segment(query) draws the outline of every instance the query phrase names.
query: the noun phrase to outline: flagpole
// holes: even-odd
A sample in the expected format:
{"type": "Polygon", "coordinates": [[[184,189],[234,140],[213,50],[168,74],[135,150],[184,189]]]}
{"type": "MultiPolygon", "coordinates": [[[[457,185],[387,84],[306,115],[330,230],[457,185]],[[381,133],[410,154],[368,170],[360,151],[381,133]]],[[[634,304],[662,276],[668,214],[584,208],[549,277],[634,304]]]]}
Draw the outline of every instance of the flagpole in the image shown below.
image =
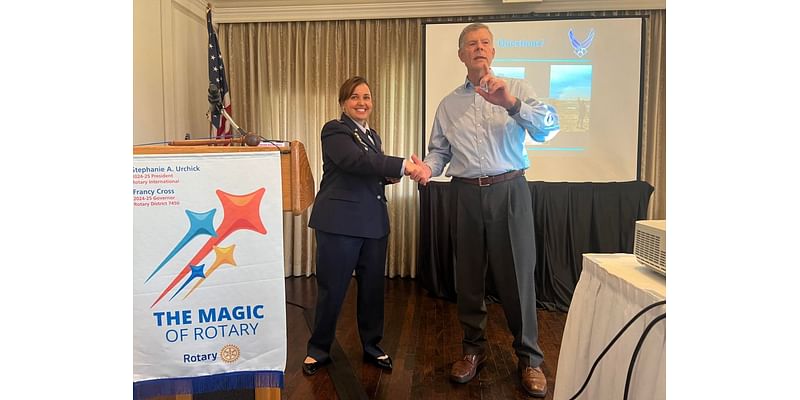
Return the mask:
{"type": "Polygon", "coordinates": [[[209,110],[208,116],[211,122],[211,126],[209,130],[209,139],[232,136],[238,138],[247,135],[232,119],[230,115],[232,111],[230,103],[230,97],[224,65],[216,32],[213,22],[212,16],[213,7],[211,3],[207,3],[206,19],[209,38],[208,64],[209,74],[209,101],[212,102],[213,109],[209,110]],[[218,87],[216,98],[212,100],[211,86],[218,87]]]}
{"type": "MultiPolygon", "coordinates": [[[[212,140],[215,136],[216,138],[216,128],[212,125],[214,124],[209,124],[208,140],[212,140]]],[[[207,3],[206,10],[206,14],[207,14],[212,11],[212,7],[211,3],[207,3]]],[[[211,114],[209,111],[206,115],[209,120],[211,120],[211,114]]],[[[175,144],[170,144],[173,145],[175,144]]]]}

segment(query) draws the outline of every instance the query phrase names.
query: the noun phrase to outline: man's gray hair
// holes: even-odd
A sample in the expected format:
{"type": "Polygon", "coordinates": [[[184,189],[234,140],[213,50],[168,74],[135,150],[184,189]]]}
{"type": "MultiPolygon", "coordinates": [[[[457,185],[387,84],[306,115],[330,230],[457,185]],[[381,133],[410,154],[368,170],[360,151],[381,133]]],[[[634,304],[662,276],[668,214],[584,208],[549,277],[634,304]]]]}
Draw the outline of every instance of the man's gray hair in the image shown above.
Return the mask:
{"type": "Polygon", "coordinates": [[[489,33],[491,38],[493,39],[493,35],[489,27],[482,23],[472,23],[464,28],[459,36],[458,48],[461,50],[464,44],[464,38],[467,33],[478,30],[483,29],[487,30],[489,33]]]}

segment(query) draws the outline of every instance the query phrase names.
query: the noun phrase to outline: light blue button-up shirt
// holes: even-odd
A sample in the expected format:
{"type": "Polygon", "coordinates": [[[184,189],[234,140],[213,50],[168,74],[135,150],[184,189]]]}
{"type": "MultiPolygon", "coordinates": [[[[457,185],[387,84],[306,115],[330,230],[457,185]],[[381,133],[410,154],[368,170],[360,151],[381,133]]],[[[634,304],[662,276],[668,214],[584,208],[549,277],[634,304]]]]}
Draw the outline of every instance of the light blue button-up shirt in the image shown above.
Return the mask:
{"type": "Polygon", "coordinates": [[[423,161],[431,168],[432,176],[439,176],[449,161],[450,165],[446,175],[465,178],[497,175],[513,170],[526,169],[531,165],[524,144],[526,132],[536,142],[544,142],[553,138],[560,130],[559,119],[555,108],[535,99],[535,92],[525,81],[509,78],[503,78],[507,83],[507,87],[511,94],[521,100],[521,109],[516,115],[509,116],[505,108],[490,103],[476,93],[473,84],[467,80],[442,100],[437,109],[428,146],[428,153],[423,161]]]}

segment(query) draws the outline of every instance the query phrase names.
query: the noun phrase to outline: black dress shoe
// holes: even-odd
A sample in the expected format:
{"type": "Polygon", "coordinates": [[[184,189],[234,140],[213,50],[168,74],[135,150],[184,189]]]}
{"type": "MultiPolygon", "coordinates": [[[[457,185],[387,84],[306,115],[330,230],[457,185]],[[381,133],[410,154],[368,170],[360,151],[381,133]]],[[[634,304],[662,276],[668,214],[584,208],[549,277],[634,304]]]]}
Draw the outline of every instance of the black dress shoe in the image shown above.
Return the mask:
{"type": "Polygon", "coordinates": [[[303,363],[303,373],[306,375],[313,375],[317,373],[319,369],[329,363],[329,360],[325,361],[318,361],[311,363],[303,363]]]}
{"type": "Polygon", "coordinates": [[[391,358],[387,355],[387,357],[382,359],[377,358],[367,354],[364,354],[364,360],[371,363],[380,368],[387,370],[392,370],[393,367],[391,358]]]}

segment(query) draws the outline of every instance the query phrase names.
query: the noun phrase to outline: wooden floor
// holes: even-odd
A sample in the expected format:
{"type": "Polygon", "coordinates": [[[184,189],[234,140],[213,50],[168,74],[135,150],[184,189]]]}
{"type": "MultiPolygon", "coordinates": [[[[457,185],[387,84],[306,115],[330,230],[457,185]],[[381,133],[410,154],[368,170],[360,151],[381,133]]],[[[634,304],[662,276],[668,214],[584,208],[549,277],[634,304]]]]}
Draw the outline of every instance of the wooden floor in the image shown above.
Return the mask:
{"type": "MultiPolygon", "coordinates": [[[[285,374],[285,387],[281,394],[282,399],[459,399],[525,399],[529,398],[520,385],[516,370],[517,361],[511,346],[513,338],[509,331],[501,306],[497,304],[488,305],[487,335],[489,344],[487,362],[475,378],[467,384],[452,383],[448,377],[451,364],[462,355],[461,346],[462,333],[458,320],[455,303],[432,297],[413,279],[386,279],[386,294],[384,337],[380,345],[392,356],[394,368],[391,372],[385,372],[362,361],[362,353],[355,320],[356,296],[355,279],[351,283],[338,323],[336,338],[332,351],[333,362],[310,378],[302,373],[302,362],[305,356],[316,296],[316,283],[314,277],[286,278],[288,357],[285,374]]],[[[548,380],[548,400],[552,398],[561,339],[567,314],[538,310],[539,344],[545,355],[543,370],[548,380]]]]}

